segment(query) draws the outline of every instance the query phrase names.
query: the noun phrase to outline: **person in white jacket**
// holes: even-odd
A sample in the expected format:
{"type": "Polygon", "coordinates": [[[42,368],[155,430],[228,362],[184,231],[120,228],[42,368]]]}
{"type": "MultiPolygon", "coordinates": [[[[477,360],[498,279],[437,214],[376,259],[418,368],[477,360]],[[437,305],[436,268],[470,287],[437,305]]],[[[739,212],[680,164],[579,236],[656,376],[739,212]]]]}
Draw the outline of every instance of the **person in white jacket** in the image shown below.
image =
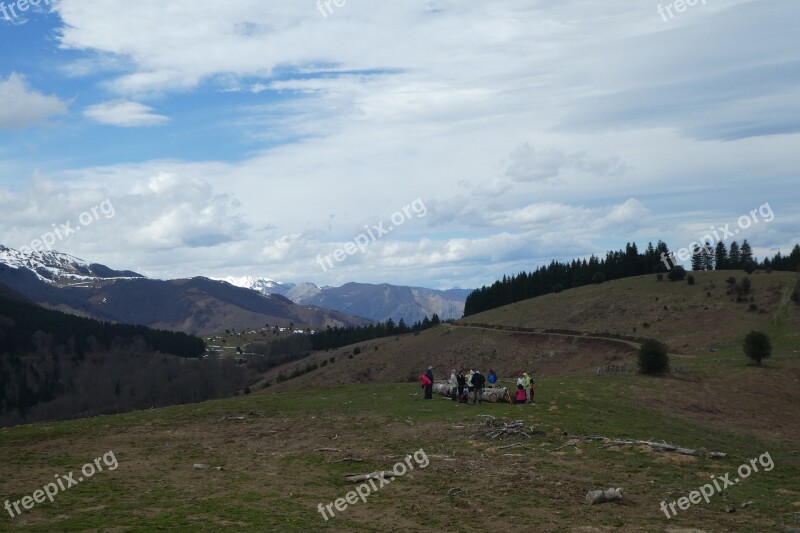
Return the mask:
{"type": "Polygon", "coordinates": [[[458,382],[455,368],[451,370],[451,375],[448,381],[448,385],[450,389],[450,395],[452,400],[455,401],[457,400],[458,382]]]}

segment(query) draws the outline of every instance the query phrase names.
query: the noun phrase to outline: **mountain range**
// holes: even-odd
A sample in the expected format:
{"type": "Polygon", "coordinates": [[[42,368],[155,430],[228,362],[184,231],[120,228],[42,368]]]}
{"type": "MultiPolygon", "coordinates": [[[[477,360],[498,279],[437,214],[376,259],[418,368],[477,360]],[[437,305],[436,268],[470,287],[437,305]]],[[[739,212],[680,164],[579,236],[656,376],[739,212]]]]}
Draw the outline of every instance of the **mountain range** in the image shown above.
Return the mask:
{"type": "Polygon", "coordinates": [[[263,327],[267,324],[295,324],[316,328],[367,324],[370,320],[310,305],[299,305],[279,294],[266,295],[226,283],[202,277],[187,279],[161,280],[149,279],[135,272],[115,270],[100,264],[92,264],[69,255],[51,251],[22,252],[2,246],[0,250],[0,282],[35,303],[49,308],[96,319],[134,324],[195,334],[218,332],[230,328],[243,329],[263,327]]]}
{"type": "Polygon", "coordinates": [[[387,284],[347,283],[339,287],[321,287],[309,282],[297,284],[278,282],[269,278],[247,277],[227,277],[220,280],[236,286],[253,290],[266,295],[280,294],[298,304],[319,306],[366,318],[375,321],[384,321],[391,319],[396,322],[401,319],[410,324],[437,314],[441,320],[458,319],[463,316],[464,303],[471,290],[465,289],[436,290],[418,287],[399,286],[387,284]]]}

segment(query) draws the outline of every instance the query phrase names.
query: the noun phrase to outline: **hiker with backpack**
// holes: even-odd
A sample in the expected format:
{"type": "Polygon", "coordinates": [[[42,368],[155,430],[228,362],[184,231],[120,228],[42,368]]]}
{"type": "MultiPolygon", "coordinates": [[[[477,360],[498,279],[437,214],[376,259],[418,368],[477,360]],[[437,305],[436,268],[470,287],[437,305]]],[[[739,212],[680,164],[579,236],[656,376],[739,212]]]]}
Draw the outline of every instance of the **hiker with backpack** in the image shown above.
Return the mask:
{"type": "Polygon", "coordinates": [[[486,379],[482,376],[478,370],[476,370],[473,375],[470,383],[474,392],[475,403],[481,404],[482,398],[483,389],[486,379]]]}

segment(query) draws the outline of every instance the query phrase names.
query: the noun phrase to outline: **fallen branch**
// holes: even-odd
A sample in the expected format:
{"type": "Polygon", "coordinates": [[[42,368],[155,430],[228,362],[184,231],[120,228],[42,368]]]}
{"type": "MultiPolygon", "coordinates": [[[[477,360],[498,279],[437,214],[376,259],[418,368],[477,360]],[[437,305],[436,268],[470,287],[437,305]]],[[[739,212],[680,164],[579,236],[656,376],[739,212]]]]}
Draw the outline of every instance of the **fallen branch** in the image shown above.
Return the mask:
{"type": "Polygon", "coordinates": [[[351,457],[345,457],[347,458],[343,458],[327,462],[330,464],[348,461],[349,462],[363,462],[363,459],[351,457]]]}
{"type": "Polygon", "coordinates": [[[343,451],[337,448],[320,448],[313,450],[316,452],[340,452],[343,451]]]}
{"type": "Polygon", "coordinates": [[[576,447],[577,449],[577,444],[573,443],[569,443],[547,451],[550,452],[554,452],[562,449],[568,447],[576,447]]]}
{"type": "Polygon", "coordinates": [[[493,417],[485,419],[482,429],[470,436],[482,435],[491,439],[503,438],[515,435],[520,435],[530,439],[532,434],[541,435],[546,435],[546,432],[532,428],[526,428],[522,420],[504,421],[498,420],[493,417]]]}
{"type": "Polygon", "coordinates": [[[521,447],[525,449],[531,450],[531,448],[520,443],[515,443],[513,444],[507,445],[496,448],[498,450],[509,449],[507,448],[521,447]]]}
{"type": "MultiPolygon", "coordinates": [[[[642,440],[626,439],[607,439],[612,441],[599,448],[603,449],[614,446],[633,445],[645,445],[655,449],[685,455],[698,456],[704,454],[698,450],[682,447],[664,442],[658,442],[642,440]]],[[[723,458],[728,454],[721,452],[705,452],[706,457],[723,458]]]]}
{"type": "Polygon", "coordinates": [[[379,480],[387,478],[394,478],[395,476],[394,472],[390,471],[379,471],[366,474],[349,474],[345,476],[345,480],[349,482],[358,482],[370,480],[370,479],[379,480]]]}

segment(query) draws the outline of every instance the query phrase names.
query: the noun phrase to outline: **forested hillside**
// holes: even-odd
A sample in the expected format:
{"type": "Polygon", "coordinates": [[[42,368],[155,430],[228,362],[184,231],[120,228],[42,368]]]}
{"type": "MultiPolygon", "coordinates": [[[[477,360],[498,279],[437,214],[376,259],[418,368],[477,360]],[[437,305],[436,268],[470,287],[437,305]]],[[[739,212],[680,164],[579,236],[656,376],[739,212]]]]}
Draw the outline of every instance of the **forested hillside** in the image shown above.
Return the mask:
{"type": "MultiPolygon", "coordinates": [[[[640,253],[635,243],[628,243],[623,251],[608,252],[603,260],[593,255],[587,260],[574,259],[568,263],[554,261],[531,272],[522,272],[515,276],[504,276],[489,287],[484,286],[471,293],[466,299],[464,317],[533,297],[596,283],[635,276],[668,271],[676,262],[666,244],[659,240],[655,248],[650,242],[645,251],[640,253]]],[[[752,271],[758,268],[785,271],[796,271],[800,266],[800,245],[795,245],[790,255],[782,256],[779,251],[772,259],[766,258],[760,263],[754,258],[750,244],[745,239],[740,247],[736,241],[731,242],[729,250],[722,241],[714,247],[702,248],[696,246],[691,255],[693,270],[744,270],[752,271]]]]}
{"type": "Polygon", "coordinates": [[[208,361],[199,359],[206,349],[202,339],[182,333],[155,330],[141,326],[108,323],[65,314],[36,306],[5,287],[0,285],[0,423],[7,424],[50,418],[66,418],[208,399],[238,390],[244,381],[244,370],[236,368],[232,362],[208,361]]]}

